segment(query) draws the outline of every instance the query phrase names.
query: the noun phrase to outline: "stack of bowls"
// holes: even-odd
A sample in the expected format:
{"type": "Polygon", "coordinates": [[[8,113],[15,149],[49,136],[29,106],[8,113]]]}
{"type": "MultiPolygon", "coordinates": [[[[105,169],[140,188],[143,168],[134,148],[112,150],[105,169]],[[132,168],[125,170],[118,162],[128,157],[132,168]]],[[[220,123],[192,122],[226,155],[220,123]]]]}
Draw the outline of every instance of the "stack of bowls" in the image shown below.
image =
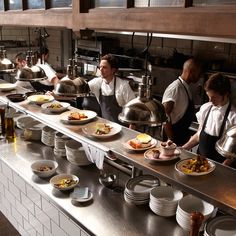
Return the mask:
{"type": "Polygon", "coordinates": [[[52,146],[53,148],[54,144],[54,139],[56,131],[53,129],[47,126],[45,126],[42,131],[42,135],[41,139],[42,143],[43,143],[48,146],[52,146]]]}
{"type": "Polygon", "coordinates": [[[74,140],[70,140],[65,143],[66,155],[68,161],[73,164],[79,166],[83,166],[91,164],[91,163],[87,158],[86,154],[82,145],[82,144],[74,140]]]}
{"type": "Polygon", "coordinates": [[[66,156],[66,154],[65,143],[69,140],[71,139],[67,136],[59,132],[57,132],[55,133],[54,142],[54,154],[57,156],[66,156]]]}
{"type": "Polygon", "coordinates": [[[203,222],[200,228],[200,232],[201,231],[204,229],[204,225],[205,221],[211,217],[214,211],[214,206],[196,197],[191,195],[187,195],[180,200],[178,205],[176,215],[176,219],[179,225],[184,229],[188,231],[192,230],[191,229],[191,213],[194,212],[199,212],[203,214],[204,218],[203,222]]]}
{"type": "Polygon", "coordinates": [[[152,211],[156,214],[162,216],[167,217],[175,215],[179,200],[183,199],[183,193],[180,191],[175,189],[170,186],[160,186],[152,189],[150,193],[150,199],[149,206],[152,211]]]}

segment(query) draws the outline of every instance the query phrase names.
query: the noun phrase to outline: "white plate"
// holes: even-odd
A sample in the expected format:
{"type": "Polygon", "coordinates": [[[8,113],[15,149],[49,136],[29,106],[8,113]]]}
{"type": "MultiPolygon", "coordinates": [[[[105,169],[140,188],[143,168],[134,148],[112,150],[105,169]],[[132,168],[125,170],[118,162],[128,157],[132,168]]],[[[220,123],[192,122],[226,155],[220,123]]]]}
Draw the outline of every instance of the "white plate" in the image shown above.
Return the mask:
{"type": "Polygon", "coordinates": [[[93,197],[93,194],[90,190],[88,193],[88,198],[77,198],[71,197],[73,201],[78,202],[86,202],[90,201],[93,197]]]}
{"type": "Polygon", "coordinates": [[[70,105],[69,103],[63,102],[54,101],[54,102],[49,103],[45,103],[41,105],[41,108],[53,113],[58,113],[66,111],[70,105]],[[55,108],[57,107],[51,107],[49,106],[54,104],[59,104],[63,107],[55,108]]]}
{"type": "MultiPolygon", "coordinates": [[[[159,158],[152,158],[152,152],[153,150],[157,150],[160,151],[160,148],[155,148],[147,150],[144,154],[144,158],[150,161],[157,162],[162,162],[169,161],[179,158],[181,151],[178,149],[175,150],[174,155],[170,156],[171,157],[159,158]]],[[[159,157],[160,156],[162,156],[164,155],[160,153],[159,157]]]]}
{"type": "Polygon", "coordinates": [[[137,151],[142,151],[147,150],[156,146],[157,142],[157,140],[153,139],[151,141],[151,145],[149,147],[139,148],[133,148],[130,144],[129,146],[129,141],[131,140],[126,141],[128,142],[123,143],[124,147],[128,149],[128,150],[137,151]]]}
{"type": "Polygon", "coordinates": [[[40,95],[32,95],[27,98],[27,100],[31,103],[32,103],[39,105],[43,105],[41,104],[52,102],[54,99],[54,97],[49,95],[42,95],[38,94],[40,95]]]}
{"type": "Polygon", "coordinates": [[[208,159],[207,159],[209,163],[210,167],[211,168],[207,171],[203,172],[195,172],[189,173],[185,171],[184,172],[184,167],[183,167],[188,161],[192,159],[193,158],[186,158],[188,159],[180,160],[180,161],[176,163],[175,168],[177,171],[186,175],[194,176],[198,176],[205,175],[210,173],[215,169],[215,165],[214,162],[213,162],[208,159]]]}
{"type": "Polygon", "coordinates": [[[212,219],[207,222],[205,229],[205,233],[207,233],[207,235],[224,236],[229,236],[236,235],[236,220],[233,216],[229,216],[225,215],[226,216],[220,216],[212,219]]]}
{"type": "Polygon", "coordinates": [[[62,191],[73,189],[78,183],[79,182],[79,178],[77,176],[69,174],[60,174],[58,175],[57,175],[51,178],[50,181],[51,185],[55,188],[62,191]],[[67,187],[59,187],[55,184],[57,184],[63,179],[72,179],[76,182],[75,183],[67,187]]]}
{"type": "Polygon", "coordinates": [[[16,88],[16,84],[8,83],[1,83],[0,86],[0,90],[3,91],[10,91],[16,88]]]}
{"type": "Polygon", "coordinates": [[[91,120],[95,118],[97,115],[97,113],[93,111],[87,110],[70,110],[72,111],[65,112],[61,115],[60,119],[62,123],[69,124],[83,124],[87,123],[91,120]],[[79,120],[68,120],[68,117],[70,113],[72,113],[73,112],[77,112],[84,113],[87,117],[87,118],[79,120]]]}
{"type": "Polygon", "coordinates": [[[111,122],[98,122],[98,123],[102,123],[110,126],[111,128],[110,132],[107,134],[101,134],[103,135],[96,134],[96,125],[97,123],[91,123],[87,125],[83,128],[82,129],[83,132],[88,135],[94,137],[102,139],[104,138],[108,138],[115,135],[121,131],[122,127],[118,124],[111,122]]]}

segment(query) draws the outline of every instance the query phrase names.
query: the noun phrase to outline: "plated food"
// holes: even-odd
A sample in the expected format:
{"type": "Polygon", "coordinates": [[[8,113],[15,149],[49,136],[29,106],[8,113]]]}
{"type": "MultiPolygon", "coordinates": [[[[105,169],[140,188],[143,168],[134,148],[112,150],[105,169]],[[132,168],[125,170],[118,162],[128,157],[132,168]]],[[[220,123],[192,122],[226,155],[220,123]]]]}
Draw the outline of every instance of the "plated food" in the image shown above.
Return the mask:
{"type": "Polygon", "coordinates": [[[166,156],[162,154],[159,147],[157,148],[155,148],[147,150],[144,154],[144,158],[147,160],[154,162],[158,162],[169,161],[174,160],[179,158],[180,154],[181,153],[179,149],[177,149],[175,150],[175,154],[170,156],[166,156]]]}
{"type": "Polygon", "coordinates": [[[161,150],[160,150],[164,157],[165,156],[171,156],[175,155],[175,151],[177,146],[173,141],[169,140],[166,142],[161,142],[160,146],[161,148],[161,150]]]}
{"type": "Polygon", "coordinates": [[[58,163],[56,161],[50,160],[38,160],[34,162],[33,162],[31,166],[31,169],[33,173],[42,178],[46,178],[51,176],[55,173],[58,166],[58,163]]]}
{"type": "Polygon", "coordinates": [[[42,109],[48,110],[49,112],[56,113],[62,112],[66,110],[70,105],[69,103],[63,102],[53,101],[55,102],[49,103],[45,103],[41,105],[42,109]]]}
{"type": "Polygon", "coordinates": [[[71,110],[73,111],[68,111],[63,113],[61,116],[61,122],[65,123],[66,124],[84,124],[90,121],[96,117],[97,115],[97,113],[93,111],[87,110],[71,110]]]}
{"type": "Polygon", "coordinates": [[[60,174],[51,178],[50,181],[51,185],[55,188],[62,191],[67,190],[73,189],[78,183],[79,182],[79,178],[77,176],[68,174],[60,174]]]}
{"type": "Polygon", "coordinates": [[[1,83],[0,86],[0,91],[10,91],[15,89],[16,88],[16,84],[8,83],[1,83]]]}
{"type": "Polygon", "coordinates": [[[121,131],[122,127],[119,124],[111,122],[107,122],[101,123],[103,122],[98,122],[96,123],[91,123],[85,126],[82,130],[84,133],[90,136],[98,138],[107,138],[113,136],[117,134],[121,131]]]}
{"type": "Polygon", "coordinates": [[[155,139],[154,139],[149,135],[144,133],[140,133],[133,139],[127,141],[124,145],[127,149],[132,150],[138,150],[136,151],[146,150],[156,146],[157,142],[155,139]]]}
{"type": "Polygon", "coordinates": [[[182,160],[177,163],[176,164],[176,170],[187,175],[197,176],[202,175],[204,175],[210,173],[215,169],[215,165],[213,162],[206,158],[198,154],[196,158],[190,158],[182,160]]]}
{"type": "Polygon", "coordinates": [[[37,95],[32,95],[27,98],[27,100],[31,103],[38,104],[36,105],[41,105],[45,103],[51,102],[55,99],[54,98],[53,96],[47,95],[35,94],[37,95]]]}

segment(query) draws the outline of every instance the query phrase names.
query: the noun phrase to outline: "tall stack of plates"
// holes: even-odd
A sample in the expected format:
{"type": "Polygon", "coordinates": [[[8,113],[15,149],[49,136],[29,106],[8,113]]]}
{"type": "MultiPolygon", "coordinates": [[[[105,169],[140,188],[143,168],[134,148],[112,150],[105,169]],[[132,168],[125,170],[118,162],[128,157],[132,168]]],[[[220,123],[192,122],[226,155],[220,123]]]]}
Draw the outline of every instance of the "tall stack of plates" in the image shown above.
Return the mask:
{"type": "Polygon", "coordinates": [[[59,132],[57,132],[55,133],[54,142],[54,154],[57,156],[66,156],[66,154],[65,143],[69,140],[71,139],[67,136],[59,132]]]}
{"type": "Polygon", "coordinates": [[[125,185],[124,198],[127,203],[129,203],[137,205],[147,204],[149,202],[150,196],[150,191],[155,187],[156,187],[160,185],[159,179],[150,175],[144,175],[129,179],[125,185]]]}
{"type": "Polygon", "coordinates": [[[156,214],[158,215],[167,217],[175,215],[179,200],[183,198],[183,193],[180,191],[175,189],[170,186],[159,186],[157,187],[152,189],[150,193],[150,199],[149,206],[152,211],[156,214]]]}
{"type": "Polygon", "coordinates": [[[200,231],[203,231],[204,227],[204,224],[207,219],[209,219],[214,211],[214,206],[196,197],[191,195],[188,195],[184,197],[179,201],[176,213],[176,219],[179,225],[184,229],[188,231],[192,230],[191,229],[191,213],[194,212],[199,212],[203,214],[204,218],[203,222],[200,228],[200,231]]]}
{"type": "Polygon", "coordinates": [[[54,139],[56,131],[53,129],[47,126],[45,126],[42,131],[42,135],[41,139],[42,143],[43,143],[48,146],[52,146],[53,148],[54,144],[54,139]]]}
{"type": "Polygon", "coordinates": [[[213,218],[207,222],[207,223],[205,226],[204,236],[235,236],[236,234],[236,218],[232,216],[226,215],[222,216],[220,216],[213,218]]]}

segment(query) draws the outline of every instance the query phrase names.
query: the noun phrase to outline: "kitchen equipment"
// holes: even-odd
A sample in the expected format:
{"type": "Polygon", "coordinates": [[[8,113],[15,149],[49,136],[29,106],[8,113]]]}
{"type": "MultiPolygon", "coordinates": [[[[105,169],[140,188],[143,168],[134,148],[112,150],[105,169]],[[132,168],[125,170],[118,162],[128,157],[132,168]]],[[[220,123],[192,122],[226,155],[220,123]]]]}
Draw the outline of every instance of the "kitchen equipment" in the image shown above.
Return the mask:
{"type": "Polygon", "coordinates": [[[111,188],[115,183],[117,178],[115,174],[111,174],[103,173],[101,174],[100,175],[99,180],[100,184],[101,184],[106,187],[111,188]]]}
{"type": "Polygon", "coordinates": [[[160,102],[156,100],[151,98],[151,88],[152,84],[151,77],[142,76],[142,82],[139,86],[139,92],[138,97],[132,100],[126,104],[123,108],[121,113],[119,114],[118,119],[122,122],[129,124],[136,124],[152,126],[159,126],[163,124],[163,123],[167,121],[167,117],[165,112],[164,107],[160,102]]]}
{"type": "Polygon", "coordinates": [[[0,72],[4,72],[8,73],[9,72],[13,72],[15,71],[15,67],[14,63],[11,62],[6,56],[6,50],[4,50],[4,46],[0,46],[0,72]]]}
{"type": "Polygon", "coordinates": [[[6,105],[2,103],[0,103],[0,110],[1,126],[1,132],[0,139],[4,139],[6,131],[5,130],[5,117],[6,105]]]}
{"type": "Polygon", "coordinates": [[[236,158],[236,125],[234,125],[225,132],[225,136],[224,134],[216,143],[216,145],[215,147],[218,153],[219,153],[223,156],[227,158],[236,158]]]}

